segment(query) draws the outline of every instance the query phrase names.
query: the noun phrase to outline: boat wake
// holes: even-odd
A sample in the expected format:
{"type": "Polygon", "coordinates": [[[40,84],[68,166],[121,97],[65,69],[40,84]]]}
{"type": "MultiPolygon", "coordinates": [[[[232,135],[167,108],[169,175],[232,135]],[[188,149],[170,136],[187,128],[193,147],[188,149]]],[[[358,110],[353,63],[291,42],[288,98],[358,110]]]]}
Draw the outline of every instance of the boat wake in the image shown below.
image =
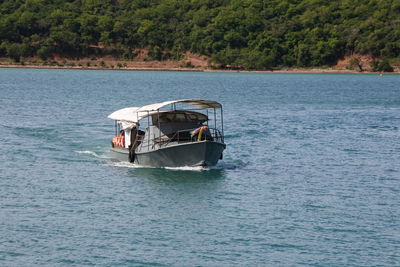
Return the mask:
{"type": "Polygon", "coordinates": [[[183,171],[181,170],[188,171],[205,171],[210,170],[210,168],[198,166],[199,167],[182,166],[184,167],[163,167],[166,169],[170,170],[174,170],[183,171]]]}
{"type": "Polygon", "coordinates": [[[148,169],[159,169],[176,170],[195,171],[200,171],[209,170],[209,168],[201,167],[202,166],[196,167],[185,166],[181,167],[155,167],[142,165],[125,162],[119,161],[121,162],[109,162],[107,165],[109,166],[126,168],[141,169],[145,168],[148,169]]]}
{"type": "Polygon", "coordinates": [[[238,162],[231,162],[221,161],[217,163],[217,165],[210,167],[207,168],[212,169],[221,169],[230,170],[243,168],[247,165],[246,164],[240,161],[238,162]]]}
{"type": "Polygon", "coordinates": [[[240,161],[236,162],[228,161],[221,161],[217,163],[217,165],[209,167],[196,166],[196,167],[191,166],[173,167],[155,167],[143,165],[135,164],[131,163],[127,161],[123,161],[113,160],[112,157],[97,153],[93,151],[87,150],[83,150],[79,151],[75,151],[76,153],[89,155],[99,159],[105,159],[105,165],[107,166],[123,168],[138,169],[163,169],[175,171],[198,171],[196,172],[215,170],[231,170],[243,168],[246,164],[240,161]]]}
{"type": "Polygon", "coordinates": [[[177,171],[200,171],[221,170],[231,170],[241,168],[241,166],[237,164],[233,163],[225,162],[219,162],[217,165],[209,167],[196,166],[196,167],[189,166],[175,167],[156,167],[141,165],[131,163],[123,161],[119,161],[117,162],[108,162],[107,165],[109,166],[125,168],[140,169],[146,168],[147,169],[163,169],[177,171]]]}
{"type": "Polygon", "coordinates": [[[104,159],[109,159],[109,157],[102,155],[99,154],[95,152],[87,150],[83,150],[85,151],[75,151],[76,153],[83,154],[88,154],[93,156],[97,158],[104,159]]]}

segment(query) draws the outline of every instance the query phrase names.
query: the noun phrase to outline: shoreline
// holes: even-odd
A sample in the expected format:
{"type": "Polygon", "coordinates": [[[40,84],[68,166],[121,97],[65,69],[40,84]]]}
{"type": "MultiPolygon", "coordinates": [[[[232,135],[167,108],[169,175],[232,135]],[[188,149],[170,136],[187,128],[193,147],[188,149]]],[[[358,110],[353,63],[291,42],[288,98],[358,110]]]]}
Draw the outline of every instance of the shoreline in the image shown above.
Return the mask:
{"type": "Polygon", "coordinates": [[[15,69],[53,69],[76,70],[99,70],[122,71],[166,71],[189,72],[220,72],[233,73],[231,72],[240,73],[276,73],[309,74],[379,74],[400,74],[400,71],[396,70],[393,72],[375,72],[365,71],[361,72],[352,70],[345,69],[323,68],[293,68],[274,70],[246,70],[224,69],[219,69],[199,67],[186,68],[184,67],[167,67],[163,66],[153,67],[136,67],[132,66],[126,67],[115,67],[87,66],[56,66],[36,64],[0,64],[0,69],[14,68],[15,69]]]}

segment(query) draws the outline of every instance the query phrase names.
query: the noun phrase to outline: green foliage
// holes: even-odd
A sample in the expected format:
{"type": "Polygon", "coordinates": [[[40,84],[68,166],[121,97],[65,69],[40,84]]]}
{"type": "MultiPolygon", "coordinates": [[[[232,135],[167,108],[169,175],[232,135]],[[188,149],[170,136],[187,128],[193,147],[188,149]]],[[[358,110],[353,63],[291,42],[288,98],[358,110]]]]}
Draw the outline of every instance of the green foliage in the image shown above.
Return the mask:
{"type": "MultiPolygon", "coordinates": [[[[395,59],[400,57],[400,5],[398,0],[317,1],[313,0],[120,0],[27,0],[23,1],[3,0],[0,4],[0,55],[7,56],[18,62],[21,57],[35,55],[45,60],[56,54],[68,57],[97,56],[112,54],[131,61],[135,56],[135,49],[148,48],[148,60],[182,60],[184,52],[188,51],[208,56],[217,64],[223,67],[253,69],[269,69],[282,66],[305,67],[331,65],[345,55],[358,54],[366,54],[381,58],[395,59]]],[[[389,70],[390,64],[382,62],[377,68],[389,70]]]]}
{"type": "Polygon", "coordinates": [[[21,57],[24,57],[29,56],[29,46],[25,45],[27,44],[14,43],[2,42],[0,50],[2,50],[4,54],[5,51],[5,55],[10,58],[14,61],[16,62],[20,62],[21,57]]]}
{"type": "Polygon", "coordinates": [[[392,67],[387,59],[385,59],[381,61],[377,60],[375,60],[371,61],[371,65],[372,71],[377,72],[393,72],[393,67],[392,67]]]}
{"type": "Polygon", "coordinates": [[[380,62],[379,67],[381,71],[386,72],[392,72],[394,71],[393,67],[392,67],[387,59],[384,59],[384,60],[380,62]]]}
{"type": "Polygon", "coordinates": [[[45,60],[51,56],[51,52],[49,48],[50,47],[45,46],[40,47],[36,52],[36,55],[43,60],[45,60]]]}
{"type": "Polygon", "coordinates": [[[191,61],[187,61],[184,65],[185,68],[194,68],[195,67],[192,63],[191,61]]]}
{"type": "Polygon", "coordinates": [[[351,58],[347,67],[348,69],[352,70],[361,71],[359,72],[363,71],[363,68],[362,67],[360,58],[356,57],[352,57],[354,58],[351,58]]]}

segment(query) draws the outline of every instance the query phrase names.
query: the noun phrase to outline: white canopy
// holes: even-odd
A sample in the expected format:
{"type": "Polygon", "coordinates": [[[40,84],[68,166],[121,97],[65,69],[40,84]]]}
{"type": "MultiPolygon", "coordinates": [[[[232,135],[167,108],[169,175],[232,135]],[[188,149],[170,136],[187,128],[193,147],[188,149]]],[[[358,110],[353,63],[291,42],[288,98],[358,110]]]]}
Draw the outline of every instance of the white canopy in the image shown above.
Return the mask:
{"type": "Polygon", "coordinates": [[[121,109],[114,112],[108,116],[108,118],[119,121],[122,121],[134,123],[138,123],[142,119],[158,112],[160,108],[172,104],[187,104],[195,106],[201,109],[216,108],[221,108],[222,106],[221,104],[215,101],[208,100],[192,99],[185,99],[181,100],[175,100],[158,103],[147,105],[140,107],[130,107],[121,109]]]}
{"type": "Polygon", "coordinates": [[[112,113],[107,117],[114,120],[122,121],[126,121],[130,122],[137,121],[137,114],[136,110],[140,108],[138,107],[127,107],[129,108],[124,108],[116,111],[112,113]]]}
{"type": "Polygon", "coordinates": [[[140,107],[138,111],[153,111],[158,110],[163,107],[172,104],[187,104],[195,106],[201,109],[216,108],[221,108],[221,104],[215,101],[208,100],[194,99],[185,99],[181,100],[175,100],[152,104],[140,107]]]}

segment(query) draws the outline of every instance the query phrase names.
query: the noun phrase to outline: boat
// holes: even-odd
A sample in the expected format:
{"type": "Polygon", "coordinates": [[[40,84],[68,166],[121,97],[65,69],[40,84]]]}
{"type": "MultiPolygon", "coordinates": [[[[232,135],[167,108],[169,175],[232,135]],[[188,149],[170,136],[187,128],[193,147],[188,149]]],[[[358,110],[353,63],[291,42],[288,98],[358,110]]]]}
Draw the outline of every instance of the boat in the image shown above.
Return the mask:
{"type": "Polygon", "coordinates": [[[199,99],[184,99],[180,100],[174,100],[137,107],[129,107],[117,110],[107,117],[115,121],[114,127],[115,134],[111,143],[111,151],[117,159],[130,162],[137,165],[153,167],[183,167],[187,166],[194,167],[200,166],[204,167],[216,165],[219,160],[223,158],[223,152],[226,147],[224,140],[223,117],[222,105],[216,101],[199,99]]]}

